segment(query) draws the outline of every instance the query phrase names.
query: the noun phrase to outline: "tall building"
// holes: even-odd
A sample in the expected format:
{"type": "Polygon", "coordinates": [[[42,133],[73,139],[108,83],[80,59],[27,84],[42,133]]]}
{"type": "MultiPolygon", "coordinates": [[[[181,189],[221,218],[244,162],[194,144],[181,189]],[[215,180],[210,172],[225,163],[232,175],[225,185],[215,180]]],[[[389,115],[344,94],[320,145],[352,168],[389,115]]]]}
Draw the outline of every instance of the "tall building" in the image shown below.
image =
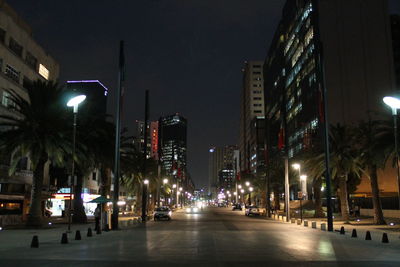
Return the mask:
{"type": "Polygon", "coordinates": [[[400,90],[400,15],[398,14],[392,14],[390,20],[391,18],[391,26],[392,44],[393,48],[394,62],[396,78],[396,86],[397,90],[400,90]]]}
{"type": "MultiPolygon", "coordinates": [[[[154,122],[149,122],[147,126],[148,130],[147,143],[147,158],[152,158],[156,160],[159,160],[159,149],[158,142],[159,144],[158,126],[159,122],[157,121],[152,121],[154,122]]],[[[136,120],[135,125],[135,131],[133,143],[137,151],[144,152],[144,123],[145,122],[136,120]]]]}
{"type": "Polygon", "coordinates": [[[254,121],[255,118],[265,119],[264,94],[263,61],[250,61],[245,63],[243,70],[243,83],[241,95],[240,110],[240,128],[239,139],[240,161],[240,167],[242,171],[251,172],[256,173],[256,167],[252,163],[252,157],[258,154],[257,149],[264,146],[258,146],[253,142],[255,138],[254,133],[256,133],[254,121]]]}
{"type": "Polygon", "coordinates": [[[218,147],[211,147],[209,150],[209,170],[208,193],[212,195],[212,196],[216,196],[216,194],[221,186],[220,183],[221,179],[220,178],[220,174],[224,176],[232,171],[233,174],[234,164],[234,151],[237,150],[237,146],[229,145],[230,146],[218,147]],[[225,172],[220,172],[225,169],[225,172]]]}
{"type": "Polygon", "coordinates": [[[158,124],[159,127],[158,132],[159,139],[158,146],[159,149],[158,154],[162,165],[164,169],[168,175],[173,175],[180,179],[184,179],[186,173],[187,159],[187,120],[183,117],[177,113],[169,116],[161,117],[158,124]]]}
{"type": "Polygon", "coordinates": [[[387,1],[367,0],[363,1],[349,0],[316,1],[312,0],[287,0],[281,18],[264,64],[265,94],[266,100],[266,115],[268,126],[268,155],[277,155],[279,148],[286,147],[289,158],[295,158],[315,144],[322,143],[322,135],[323,105],[320,87],[322,83],[319,60],[321,52],[318,48],[319,38],[322,42],[328,105],[329,123],[353,124],[363,119],[373,118],[378,114],[388,114],[381,97],[394,91],[394,80],[393,61],[387,1]],[[320,34],[315,30],[319,28],[320,34]]]}
{"type": "MultiPolygon", "coordinates": [[[[50,80],[57,81],[59,74],[59,66],[55,59],[50,56],[32,37],[32,30],[5,1],[0,0],[0,93],[1,101],[0,114],[10,114],[6,108],[12,105],[7,90],[11,90],[28,100],[27,88],[31,83],[37,80],[45,81],[50,80]]],[[[10,163],[10,155],[1,155],[0,160],[0,220],[4,224],[10,224],[19,223],[27,213],[30,190],[32,183],[32,175],[29,158],[21,160],[14,175],[8,177],[8,167],[10,163]]],[[[43,188],[44,192],[43,196],[49,195],[50,187],[48,176],[46,175],[43,188]]]]}

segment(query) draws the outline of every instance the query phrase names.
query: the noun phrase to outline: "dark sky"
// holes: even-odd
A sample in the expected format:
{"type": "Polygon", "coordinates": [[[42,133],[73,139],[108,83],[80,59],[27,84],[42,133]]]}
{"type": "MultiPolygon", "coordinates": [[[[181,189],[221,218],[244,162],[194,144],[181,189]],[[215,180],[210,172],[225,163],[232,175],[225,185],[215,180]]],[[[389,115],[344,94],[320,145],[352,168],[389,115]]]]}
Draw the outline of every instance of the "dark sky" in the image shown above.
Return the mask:
{"type": "MultiPolygon", "coordinates": [[[[124,125],[132,130],[134,121],[144,117],[144,90],[150,89],[151,119],[156,120],[161,115],[167,115],[178,112],[188,119],[188,166],[197,187],[206,186],[208,178],[208,146],[213,145],[237,144],[239,128],[239,98],[242,81],[241,69],[245,60],[264,60],[280,16],[285,0],[115,0],[111,1],[93,0],[73,0],[65,1],[43,0],[30,1],[22,0],[8,0],[9,4],[16,9],[17,13],[32,26],[35,39],[60,63],[61,71],[60,82],[71,79],[99,79],[110,89],[109,106],[109,113],[114,114],[115,90],[117,83],[118,50],[119,40],[126,40],[126,88],[124,112],[124,125]]],[[[392,10],[400,11],[399,0],[392,0],[395,6],[392,10]]]]}

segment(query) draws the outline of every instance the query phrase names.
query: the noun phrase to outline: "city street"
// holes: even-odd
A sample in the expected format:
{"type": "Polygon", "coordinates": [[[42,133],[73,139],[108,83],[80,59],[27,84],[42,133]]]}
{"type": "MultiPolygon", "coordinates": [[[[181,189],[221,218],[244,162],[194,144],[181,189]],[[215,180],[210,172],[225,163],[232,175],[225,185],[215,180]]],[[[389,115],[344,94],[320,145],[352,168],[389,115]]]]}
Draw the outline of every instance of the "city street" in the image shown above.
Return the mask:
{"type": "MultiPolygon", "coordinates": [[[[145,225],[137,225],[127,229],[95,235],[89,239],[83,232],[81,241],[74,241],[71,235],[69,244],[60,244],[61,228],[58,237],[41,242],[39,248],[29,248],[30,242],[7,242],[7,240],[18,240],[20,230],[12,230],[0,232],[0,266],[115,266],[120,265],[133,266],[139,264],[144,266],[173,265],[218,266],[318,266],[400,266],[400,240],[393,240],[388,244],[382,244],[379,239],[373,237],[373,241],[365,241],[361,233],[357,239],[351,238],[349,234],[330,233],[323,231],[261,218],[247,217],[241,212],[223,208],[209,208],[198,214],[187,214],[181,211],[173,214],[173,221],[149,222],[145,225]]],[[[82,226],[82,232],[87,226],[82,226]]]]}

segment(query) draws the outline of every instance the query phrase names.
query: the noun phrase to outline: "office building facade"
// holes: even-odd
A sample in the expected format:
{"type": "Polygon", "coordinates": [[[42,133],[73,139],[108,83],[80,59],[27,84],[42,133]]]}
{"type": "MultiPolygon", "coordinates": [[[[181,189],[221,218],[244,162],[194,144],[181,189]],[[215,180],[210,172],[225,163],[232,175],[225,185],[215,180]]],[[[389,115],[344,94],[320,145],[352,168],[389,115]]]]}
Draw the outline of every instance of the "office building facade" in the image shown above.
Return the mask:
{"type": "Polygon", "coordinates": [[[240,170],[246,172],[256,174],[257,172],[257,167],[254,163],[254,159],[261,152],[257,150],[264,147],[263,145],[259,145],[255,142],[257,130],[254,128],[258,126],[257,119],[265,119],[264,94],[263,61],[250,61],[245,63],[243,70],[243,81],[240,104],[240,126],[239,139],[240,161],[240,170]]]}
{"type": "MultiPolygon", "coordinates": [[[[0,110],[0,114],[11,114],[7,108],[13,104],[10,100],[8,91],[11,90],[28,100],[27,88],[36,80],[49,81],[57,81],[59,74],[59,66],[55,59],[50,56],[32,37],[32,30],[5,1],[0,0],[0,95],[1,99],[0,110]]],[[[7,175],[10,162],[10,155],[1,155],[0,170],[0,224],[6,225],[20,223],[24,218],[28,210],[28,206],[31,184],[32,186],[32,173],[29,158],[27,157],[21,161],[18,165],[17,171],[11,176],[7,175]]],[[[44,181],[44,197],[50,195],[51,188],[48,175],[46,175],[44,181]]]]}
{"type": "Polygon", "coordinates": [[[229,177],[234,171],[234,151],[237,150],[237,146],[229,145],[230,146],[216,147],[211,147],[209,150],[209,170],[208,193],[214,196],[219,192],[219,188],[224,187],[221,184],[221,180],[222,182],[229,172],[229,177]],[[225,171],[221,173],[222,170],[226,170],[225,171]],[[220,178],[223,176],[224,178],[220,178]]]}
{"type": "Polygon", "coordinates": [[[281,20],[277,28],[264,65],[266,108],[266,120],[268,124],[268,154],[272,156],[279,155],[278,151],[284,148],[290,159],[295,158],[314,145],[322,143],[323,101],[321,88],[322,78],[319,58],[322,54],[318,45],[320,40],[322,45],[328,104],[329,124],[353,124],[359,121],[376,118],[377,114],[383,114],[387,112],[382,101],[382,97],[394,91],[394,76],[387,2],[371,0],[362,1],[348,0],[317,1],[311,0],[288,0],[284,7],[281,20]]]}

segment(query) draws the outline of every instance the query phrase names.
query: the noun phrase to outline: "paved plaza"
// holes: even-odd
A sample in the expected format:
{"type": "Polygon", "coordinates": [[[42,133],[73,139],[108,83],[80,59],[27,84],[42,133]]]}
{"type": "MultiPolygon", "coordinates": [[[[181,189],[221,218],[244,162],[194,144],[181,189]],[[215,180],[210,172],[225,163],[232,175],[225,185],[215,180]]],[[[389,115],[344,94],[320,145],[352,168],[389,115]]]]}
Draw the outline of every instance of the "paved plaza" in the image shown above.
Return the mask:
{"type": "Polygon", "coordinates": [[[334,232],[329,232],[262,218],[244,216],[243,212],[233,211],[226,208],[207,208],[199,214],[187,214],[182,211],[174,213],[172,221],[148,222],[144,224],[131,224],[120,231],[106,232],[86,238],[86,230],[89,225],[74,226],[73,230],[80,229],[82,233],[82,241],[73,241],[74,233],[69,235],[69,244],[60,244],[61,235],[66,225],[60,225],[44,230],[7,230],[0,232],[0,266],[139,266],[159,266],[163,265],[172,266],[335,266],[400,266],[400,240],[397,233],[389,234],[389,244],[381,244],[381,232],[373,232],[372,241],[364,240],[365,233],[360,230],[358,238],[351,238],[349,231],[344,235],[334,232]],[[39,236],[40,248],[30,248],[30,242],[34,234],[39,236]]]}

